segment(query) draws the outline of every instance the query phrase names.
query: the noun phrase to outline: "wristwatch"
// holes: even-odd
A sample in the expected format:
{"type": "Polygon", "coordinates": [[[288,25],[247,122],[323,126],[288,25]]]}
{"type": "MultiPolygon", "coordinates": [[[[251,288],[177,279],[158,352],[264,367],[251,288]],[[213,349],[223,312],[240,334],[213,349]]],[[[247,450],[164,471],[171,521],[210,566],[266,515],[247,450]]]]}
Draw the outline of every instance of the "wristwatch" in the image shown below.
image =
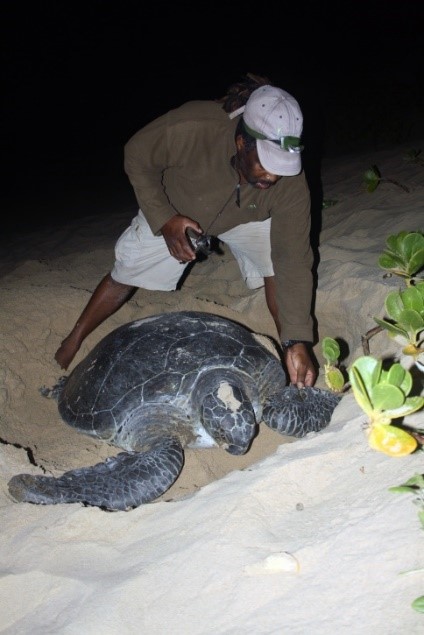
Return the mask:
{"type": "Polygon", "coordinates": [[[282,347],[286,349],[291,347],[296,344],[301,343],[307,345],[311,344],[311,342],[303,340],[291,339],[281,342],[282,346],[282,347]]]}

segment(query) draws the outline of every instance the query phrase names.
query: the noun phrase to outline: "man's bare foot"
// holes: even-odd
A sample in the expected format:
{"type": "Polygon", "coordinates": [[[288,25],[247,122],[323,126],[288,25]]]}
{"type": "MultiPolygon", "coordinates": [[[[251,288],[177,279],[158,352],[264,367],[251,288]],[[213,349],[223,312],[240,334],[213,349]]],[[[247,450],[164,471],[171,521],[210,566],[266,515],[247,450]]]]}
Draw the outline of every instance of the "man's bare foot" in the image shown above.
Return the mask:
{"type": "Polygon", "coordinates": [[[70,336],[64,339],[54,355],[54,358],[62,369],[66,370],[74,358],[80,347],[80,344],[72,340],[70,336]]]}

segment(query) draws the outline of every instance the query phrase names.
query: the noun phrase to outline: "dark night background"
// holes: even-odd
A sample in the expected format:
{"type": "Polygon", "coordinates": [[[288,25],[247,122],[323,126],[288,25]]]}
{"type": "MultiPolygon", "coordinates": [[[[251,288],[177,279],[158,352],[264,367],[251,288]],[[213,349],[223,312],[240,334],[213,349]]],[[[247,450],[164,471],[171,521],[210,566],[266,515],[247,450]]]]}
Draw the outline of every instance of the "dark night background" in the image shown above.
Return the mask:
{"type": "Polygon", "coordinates": [[[367,149],[379,149],[391,146],[414,147],[414,142],[424,138],[424,3],[417,0],[353,2],[212,2],[158,2],[89,0],[69,2],[35,1],[28,5],[17,0],[0,4],[2,60],[2,224],[4,237],[9,232],[34,229],[49,224],[62,224],[73,218],[135,207],[135,199],[123,168],[123,146],[130,136],[150,120],[189,99],[222,97],[230,83],[238,81],[248,72],[266,75],[275,83],[295,95],[304,111],[304,165],[312,184],[318,182],[321,159],[367,149]]]}

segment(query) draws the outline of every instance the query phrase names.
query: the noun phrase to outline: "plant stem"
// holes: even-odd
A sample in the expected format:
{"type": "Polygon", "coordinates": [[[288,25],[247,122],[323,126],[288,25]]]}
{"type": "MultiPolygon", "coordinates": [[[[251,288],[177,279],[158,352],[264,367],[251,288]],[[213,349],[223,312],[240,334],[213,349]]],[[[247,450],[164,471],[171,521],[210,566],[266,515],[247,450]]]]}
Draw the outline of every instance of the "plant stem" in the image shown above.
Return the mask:
{"type": "Polygon", "coordinates": [[[401,188],[406,192],[409,193],[409,189],[404,185],[397,181],[391,178],[388,178],[379,180],[386,182],[391,183],[401,188]]]}

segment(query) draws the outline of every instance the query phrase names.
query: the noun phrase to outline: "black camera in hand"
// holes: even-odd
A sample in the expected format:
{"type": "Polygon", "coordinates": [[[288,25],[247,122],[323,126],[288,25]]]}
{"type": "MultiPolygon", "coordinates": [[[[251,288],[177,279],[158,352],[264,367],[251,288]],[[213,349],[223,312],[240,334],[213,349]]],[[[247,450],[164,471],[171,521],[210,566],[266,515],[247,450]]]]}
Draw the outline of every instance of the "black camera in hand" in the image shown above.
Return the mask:
{"type": "Polygon", "coordinates": [[[191,229],[187,229],[186,233],[193,248],[198,255],[200,253],[206,256],[210,254],[212,251],[211,239],[212,240],[211,236],[204,234],[199,234],[191,229]]]}

